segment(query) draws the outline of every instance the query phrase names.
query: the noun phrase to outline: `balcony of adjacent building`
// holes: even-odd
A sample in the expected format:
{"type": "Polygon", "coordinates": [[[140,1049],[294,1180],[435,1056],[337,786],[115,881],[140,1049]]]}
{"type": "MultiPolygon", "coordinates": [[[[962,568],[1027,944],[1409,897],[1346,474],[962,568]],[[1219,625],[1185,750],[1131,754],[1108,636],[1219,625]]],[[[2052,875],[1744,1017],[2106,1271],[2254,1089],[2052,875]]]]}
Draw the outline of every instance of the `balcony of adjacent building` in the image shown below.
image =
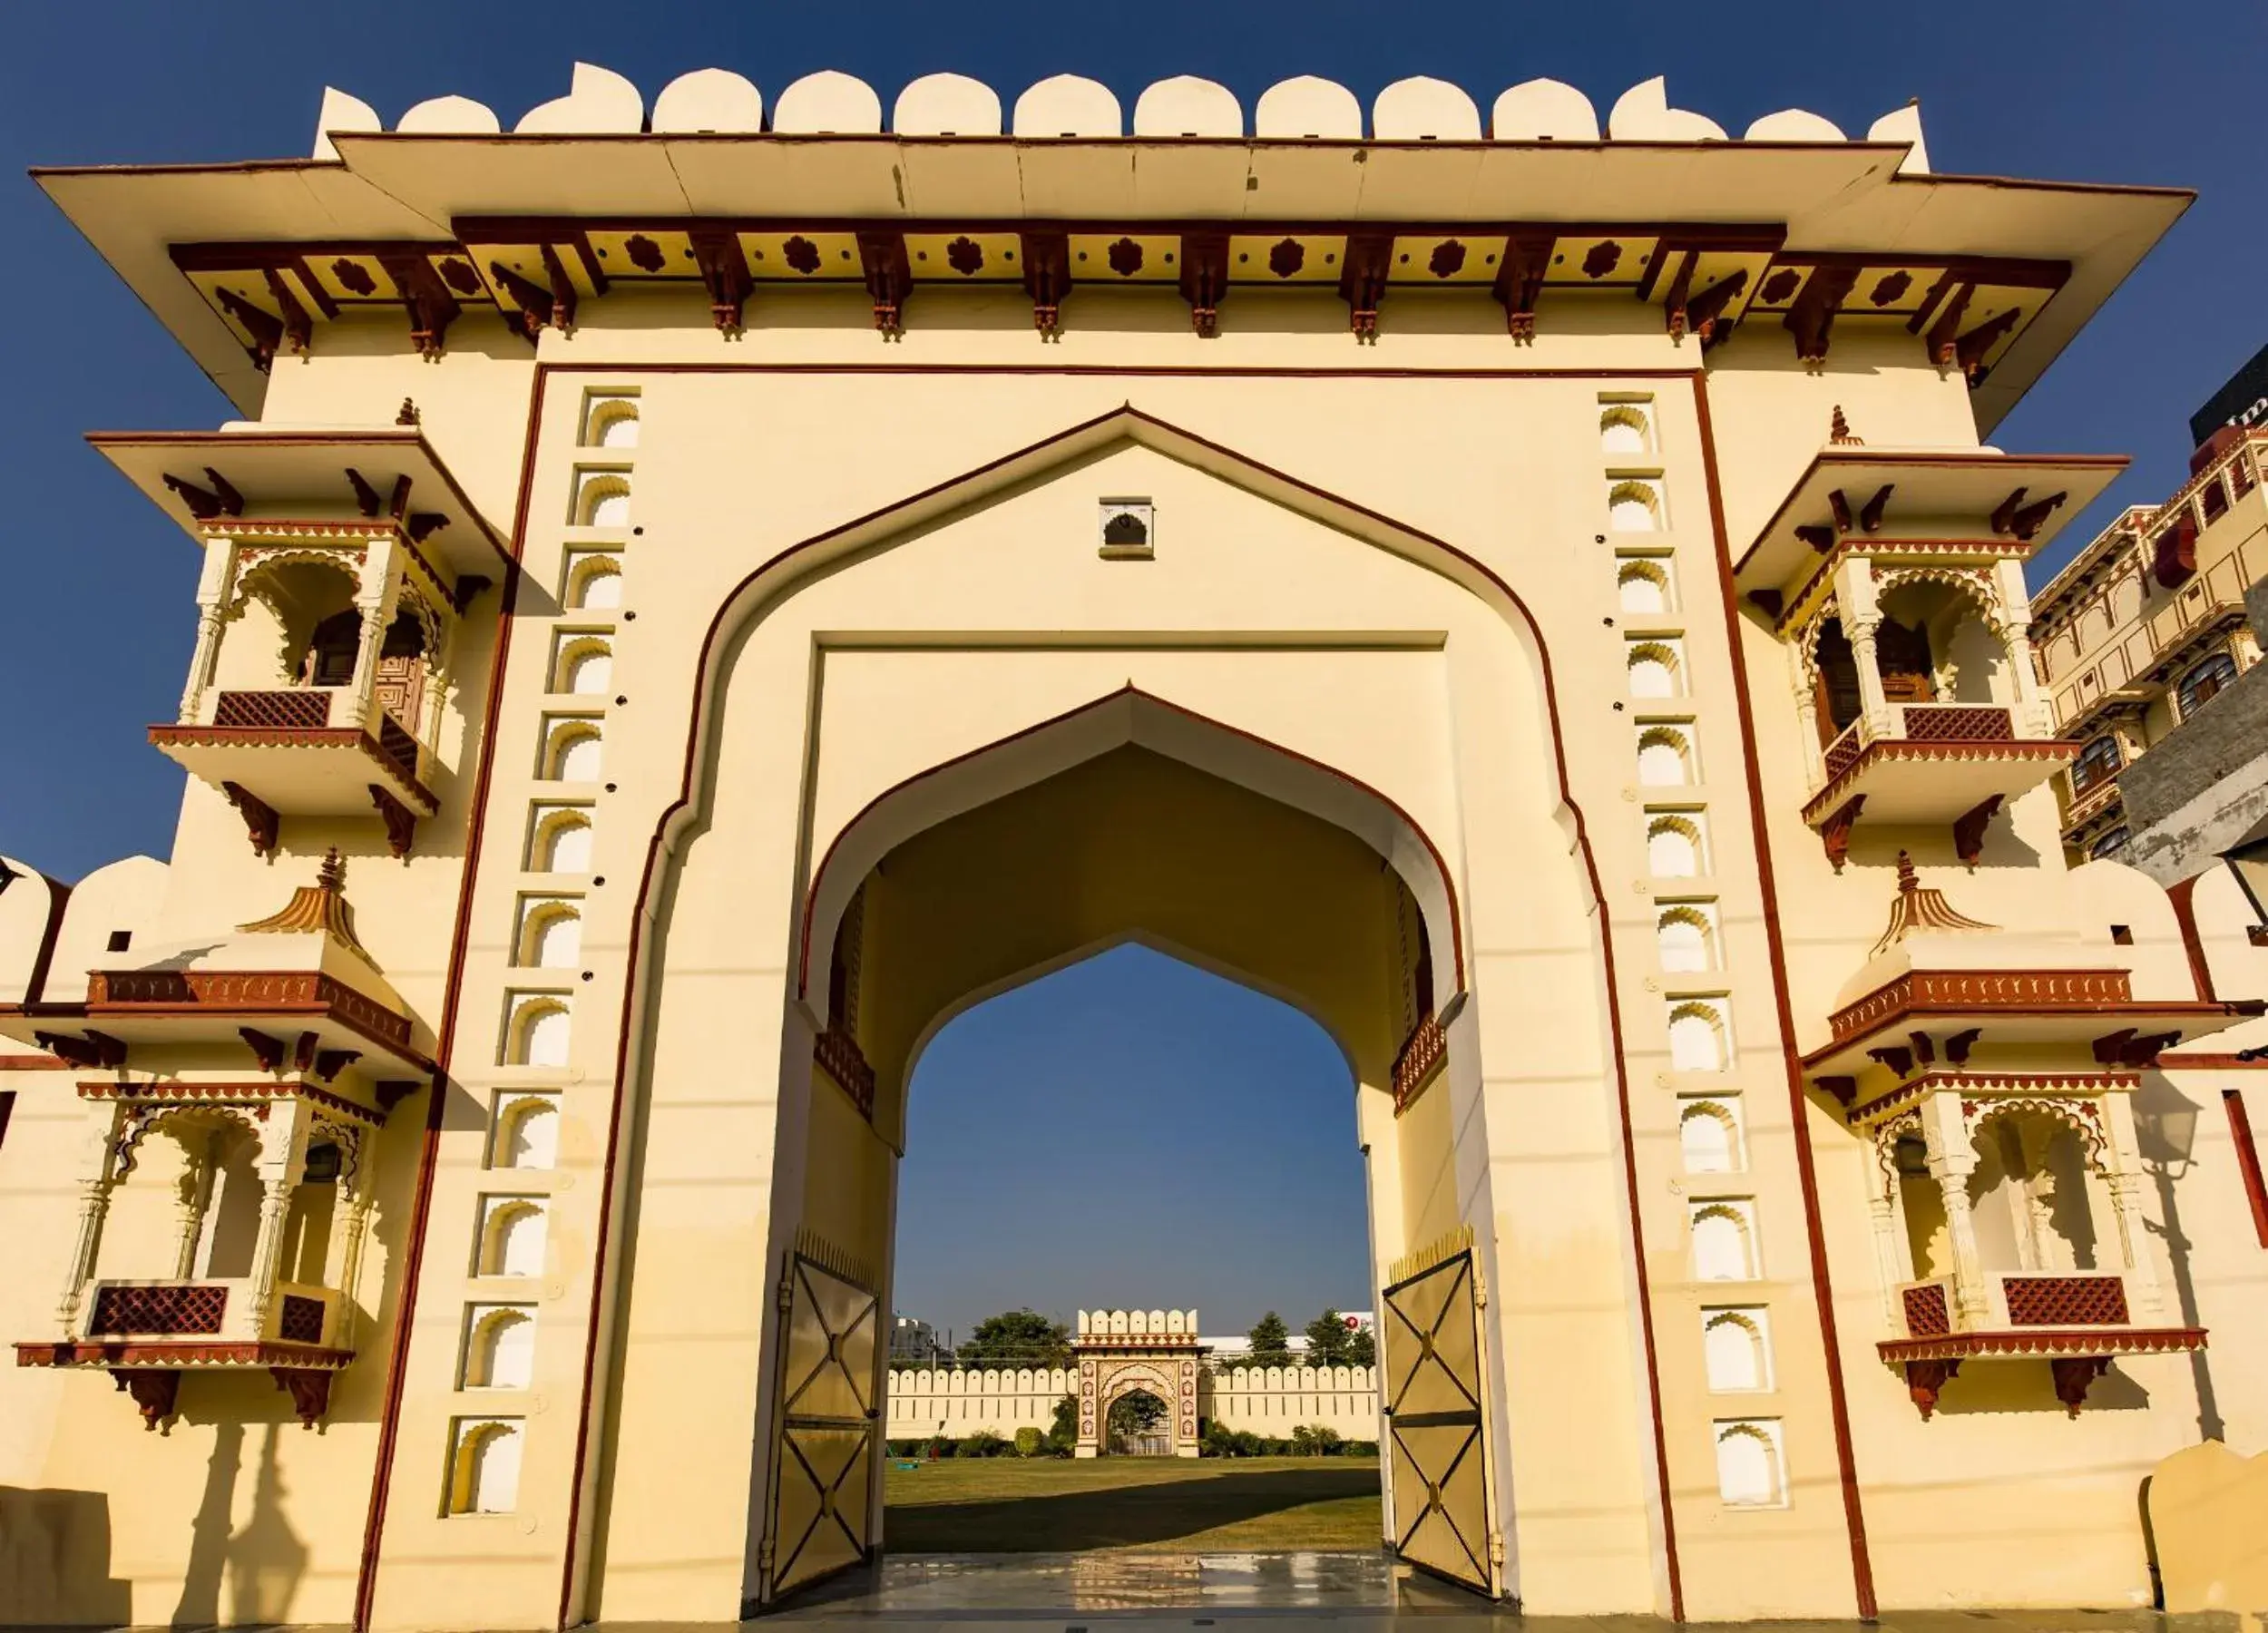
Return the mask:
{"type": "Polygon", "coordinates": [[[1809,772],[1803,813],[1839,869],[1859,826],[1950,826],[1960,856],[1973,863],[1992,815],[2068,765],[2076,750],[2058,738],[2033,665],[2021,562],[2051,538],[2061,518],[2085,507],[2125,465],[2123,459],[2084,456],[2012,457],[1988,450],[1880,449],[1859,443],[1838,412],[1833,435],[1740,560],[1735,581],[1747,601],[1787,644],[1809,772]]]}
{"type": "Polygon", "coordinates": [[[2046,1362],[2055,1401],[2075,1413],[2116,1357],[2197,1349],[2206,1336],[2164,1290],[2140,1210],[2141,1188],[2164,1167],[2169,1136],[2159,1115],[2138,1119],[2135,1094],[2165,1050],[2256,1018],[2267,1005],[2151,991],[2116,943],[2007,930],[1966,917],[1903,858],[1886,929],[1801,1059],[1807,1080],[1872,1148],[1870,1204],[1887,1334],[1877,1345],[1882,1362],[1899,1370],[1924,1417],[1965,1363],[2046,1362]]]}
{"type": "Polygon", "coordinates": [[[256,850],[273,850],[284,816],[361,816],[382,820],[393,854],[408,855],[418,822],[438,812],[448,777],[445,749],[468,607],[508,566],[502,544],[412,425],[362,432],[269,432],[254,427],[202,435],[98,435],[94,444],[203,546],[197,638],[177,719],[150,728],[152,743],[237,807],[256,850]]]}
{"type": "Polygon", "coordinates": [[[110,1372],[154,1428],[173,1414],[184,1374],[268,1371],[309,1424],[326,1412],[332,1376],[354,1359],[359,1268],[369,1221],[378,1129],[396,1103],[429,1081],[434,1069],[416,1022],[356,940],[337,853],[280,912],[232,931],[154,944],[135,965],[90,972],[86,999],[0,1006],[0,1034],[36,1046],[78,1074],[89,1164],[68,1190],[77,1208],[73,1251],[51,1332],[16,1340],[19,1365],[110,1372]]]}

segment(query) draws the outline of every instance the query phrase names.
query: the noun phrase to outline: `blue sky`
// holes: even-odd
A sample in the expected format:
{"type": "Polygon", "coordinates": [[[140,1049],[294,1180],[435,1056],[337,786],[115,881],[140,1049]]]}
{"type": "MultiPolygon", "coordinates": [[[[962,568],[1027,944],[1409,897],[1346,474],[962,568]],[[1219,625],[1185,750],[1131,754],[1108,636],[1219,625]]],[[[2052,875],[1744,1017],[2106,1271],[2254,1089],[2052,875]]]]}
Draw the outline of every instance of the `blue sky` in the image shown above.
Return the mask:
{"type": "MultiPolygon", "coordinates": [[[[1877,115],[1918,96],[1939,170],[2196,187],[2200,201],[1996,435],[2009,449],[2131,453],[2134,471],[2064,537],[2073,549],[2112,506],[2160,499],[2185,474],[2186,416],[2267,337],[2256,295],[2268,243],[2254,177],[2268,8],[2251,3],[2202,13],[2101,3],[1769,8],[1717,14],[1687,6],[1250,0],[781,5],[759,0],[549,5],[501,10],[397,0],[385,7],[123,0],[103,6],[35,4],[12,8],[0,74],[0,293],[14,378],[0,400],[0,470],[8,503],[0,562],[0,850],[69,879],[122,854],[167,852],[181,777],[141,736],[175,705],[193,629],[193,549],[79,440],[87,428],[209,427],[232,413],[19,171],[32,163],[219,160],[304,154],[323,83],[338,83],[393,118],[414,101],[455,91],[494,104],[507,120],[563,91],[576,54],[631,75],[649,94],[688,68],[729,65],[771,93],[822,66],[855,72],[883,92],[940,68],[978,75],[1004,93],[1062,70],[1103,79],[1128,106],[1147,82],[1181,72],[1221,79],[1249,105],[1270,82],[1304,72],[1341,79],[1364,97],[1411,73],[1457,80],[1485,106],[1504,85],[1545,74],[1581,86],[1603,111],[1631,83],[1667,73],[1672,99],[1736,132],[1761,112],[1804,105],[1859,133],[1877,115]]],[[[1305,1020],[1159,960],[1128,952],[974,1011],[941,1038],[917,1087],[905,1217],[914,1227],[991,1206],[1052,1270],[1019,1296],[1070,1307],[1088,1296],[1199,1304],[1209,1327],[1269,1302],[1302,1308],[1360,1285],[1361,1210],[1343,1074],[1305,1020]],[[1068,1232],[1049,1198],[1094,1196],[1089,1171],[1156,1178],[1176,1223],[1250,1248],[1219,1292],[1195,1280],[1204,1255],[1149,1253],[1121,1220],[1068,1232]],[[1061,1100],[1066,1135],[1054,1148],[953,1147],[931,1106],[989,1107],[1005,1129],[1014,1099],[1061,1100]],[[1125,1092],[1139,1110],[1097,1110],[1125,1092]],[[1315,1199],[1311,1223],[1286,1198],[1315,1199]]],[[[992,1293],[950,1256],[928,1263],[929,1308],[958,1325],[992,1293]]]]}

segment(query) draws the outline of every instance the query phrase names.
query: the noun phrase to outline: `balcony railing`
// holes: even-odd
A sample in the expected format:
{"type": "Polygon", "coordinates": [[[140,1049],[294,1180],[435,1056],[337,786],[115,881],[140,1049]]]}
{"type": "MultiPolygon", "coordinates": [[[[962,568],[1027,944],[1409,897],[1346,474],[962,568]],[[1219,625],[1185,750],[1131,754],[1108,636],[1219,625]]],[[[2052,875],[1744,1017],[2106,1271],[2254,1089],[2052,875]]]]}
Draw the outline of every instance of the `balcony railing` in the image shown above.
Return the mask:
{"type": "Polygon", "coordinates": [[[1906,1284],[1898,1290],[1906,1336],[1912,1339],[1947,1337],[1960,1333],[2052,1328],[2126,1327],[2134,1325],[2126,1276],[2115,1272],[2019,1271],[1987,1275],[1987,1317],[1980,1323],[1961,1320],[1954,1279],[1948,1276],[1906,1284]]]}
{"type": "Polygon", "coordinates": [[[1824,748],[1823,782],[1832,782],[1853,768],[1867,746],[1882,741],[1940,743],[2002,743],[2019,740],[2013,713],[2007,705],[1934,702],[1888,705],[1884,731],[1874,733],[1862,715],[1824,748]]]}
{"type": "Polygon", "coordinates": [[[261,1331],[252,1330],[253,1283],[248,1278],[207,1278],[192,1281],[101,1280],[93,1284],[80,1335],[86,1341],[205,1339],[240,1343],[280,1342],[322,1346],[333,1334],[339,1293],[316,1286],[279,1282],[261,1331]]]}
{"type": "Polygon", "coordinates": [[[331,699],[336,689],[309,688],[268,691],[220,691],[216,696],[211,724],[220,727],[295,728],[320,728],[329,724],[331,699]]]}

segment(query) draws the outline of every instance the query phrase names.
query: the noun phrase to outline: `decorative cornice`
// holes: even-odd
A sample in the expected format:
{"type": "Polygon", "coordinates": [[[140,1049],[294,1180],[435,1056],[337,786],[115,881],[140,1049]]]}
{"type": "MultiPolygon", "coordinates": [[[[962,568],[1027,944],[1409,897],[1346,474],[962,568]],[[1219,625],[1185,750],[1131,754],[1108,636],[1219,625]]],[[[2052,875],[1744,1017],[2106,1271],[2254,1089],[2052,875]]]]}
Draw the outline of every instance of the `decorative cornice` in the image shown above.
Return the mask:
{"type": "Polygon", "coordinates": [[[83,1080],[75,1086],[79,1097],[85,1100],[175,1104],[254,1104],[287,1099],[300,1099],[373,1127],[383,1126],[391,1109],[374,1110],[344,1096],[298,1080],[216,1082],[173,1081],[142,1082],[83,1080]]]}
{"type": "Polygon", "coordinates": [[[358,727],[288,728],[276,727],[222,727],[195,724],[161,723],[147,728],[148,741],[156,748],[358,748],[425,807],[421,815],[431,816],[440,808],[437,797],[419,778],[386,752],[373,735],[358,727]]]}
{"type": "Polygon", "coordinates": [[[320,1017],[333,1020],[406,1057],[412,1027],[408,1017],[318,971],[97,971],[91,973],[88,1001],[83,1005],[54,1005],[59,1019],[71,1012],[89,1019],[211,1015],[320,1017]]]}
{"type": "Polygon", "coordinates": [[[2200,1326],[2157,1328],[2084,1327],[1960,1333],[1938,1336],[1882,1341],[1876,1347],[1885,1363],[1999,1357],[2105,1356],[2116,1354],[2150,1354],[2194,1351],[2207,1347],[2207,1332],[2200,1326]]]}
{"type": "Polygon", "coordinates": [[[1863,747],[1850,766],[1811,797],[1803,809],[1803,819],[1814,829],[1848,797],[1850,789],[1877,763],[1892,760],[1949,762],[1970,761],[2069,760],[2076,758],[2079,746],[2058,739],[2029,739],[1921,741],[1901,738],[1878,738],[1863,747]]]}
{"type": "Polygon", "coordinates": [[[1961,1012],[2000,1010],[2053,1012],[2063,1009],[2087,1013],[2131,1003],[2130,975],[2126,969],[2080,970],[1990,969],[1955,971],[1910,971],[1833,1014],[1830,1025],[1836,1045],[1880,1029],[1900,1016],[1918,1011],[1961,1012]]]}
{"type": "Polygon", "coordinates": [[[167,1340],[161,1341],[122,1340],[83,1342],[19,1341],[15,1345],[19,1367],[155,1368],[200,1370],[276,1367],[332,1371],[341,1370],[354,1360],[356,1352],[272,1341],[265,1342],[167,1340]]]}
{"type": "Polygon", "coordinates": [[[1907,1079],[1893,1089],[1844,1112],[1846,1121],[1853,1128],[1873,1122],[1931,1093],[1941,1090],[1984,1096],[2089,1097],[2139,1089],[2139,1073],[2121,1071],[2078,1072],[1966,1071],[1928,1071],[1907,1079]]]}

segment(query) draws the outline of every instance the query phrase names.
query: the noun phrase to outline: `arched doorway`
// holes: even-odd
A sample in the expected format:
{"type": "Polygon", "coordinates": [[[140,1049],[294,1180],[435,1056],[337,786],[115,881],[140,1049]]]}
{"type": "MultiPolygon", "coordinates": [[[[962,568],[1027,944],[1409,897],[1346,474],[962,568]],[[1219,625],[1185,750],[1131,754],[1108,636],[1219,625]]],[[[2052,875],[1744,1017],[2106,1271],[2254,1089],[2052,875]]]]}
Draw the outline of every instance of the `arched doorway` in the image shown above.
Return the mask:
{"type": "MultiPolygon", "coordinates": [[[[1374,1286],[1383,1291],[1455,1259],[1468,1267],[1470,1408],[1481,1507],[1459,1530],[1479,1586],[1501,1594],[1540,1580],[1549,1602],[1653,1605],[1663,1539],[1647,1433],[1651,1397],[1638,1305],[1598,888],[1570,805],[1535,628],[1501,584],[1446,545],[1334,502],[1129,413],[981,474],[965,502],[930,494],[755,574],[720,620],[688,751],[686,792],[655,838],[625,1019],[630,1279],[596,1362],[618,1380],[600,1429],[587,1607],[618,1618],[712,1591],[736,1543],[746,1606],[797,1586],[780,1568],[783,1380],[801,1342],[777,1302],[805,1243],[888,1305],[890,1191],[904,1138],[904,1076],[924,1034],[988,994],[1131,934],[1295,1003],[1341,1039],[1354,1065],[1368,1159],[1374,1286]],[[1103,585],[1062,546],[1066,504],[1098,484],[1207,526],[1203,554],[1167,552],[1103,585]],[[721,1418],[751,1423],[759,1456],[747,1484],[660,1525],[625,1497],[676,1478],[665,1448],[721,1418]],[[1579,1444],[1551,1428],[1573,1398],[1615,1403],[1603,1439],[1579,1444]],[[878,618],[931,625],[915,636],[860,636],[878,618]],[[1501,1261],[1522,1239],[1553,1246],[1517,1273],[1501,1261]],[[1523,1511],[1518,1493],[1530,1480],[1555,1496],[1523,1511]],[[1262,605],[1278,629],[1243,634],[1262,605]]],[[[1460,1501],[1448,1481],[1396,1477],[1397,1500],[1460,1501]]],[[[790,1501],[841,1512],[847,1488],[790,1501]]],[[[853,1557],[884,1541],[850,1529],[853,1557]]]]}

